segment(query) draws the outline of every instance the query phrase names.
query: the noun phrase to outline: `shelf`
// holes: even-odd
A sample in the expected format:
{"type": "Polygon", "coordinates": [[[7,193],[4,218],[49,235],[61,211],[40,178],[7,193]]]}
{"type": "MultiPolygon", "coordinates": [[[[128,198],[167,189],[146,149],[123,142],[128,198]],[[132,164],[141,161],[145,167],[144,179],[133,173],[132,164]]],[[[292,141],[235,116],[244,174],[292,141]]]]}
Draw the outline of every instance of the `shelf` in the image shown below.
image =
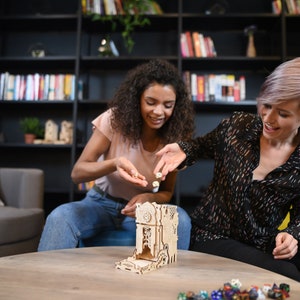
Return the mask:
{"type": "Polygon", "coordinates": [[[71,149],[71,145],[69,144],[34,144],[16,143],[0,143],[0,148],[7,148],[20,149],[20,150],[25,148],[26,149],[66,149],[70,150],[71,149]]]}
{"type": "Polygon", "coordinates": [[[22,32],[32,30],[32,28],[36,28],[40,31],[58,31],[62,29],[70,31],[76,30],[77,19],[77,15],[73,14],[74,15],[28,15],[6,16],[0,16],[0,26],[2,30],[9,31],[15,31],[22,32]]]}
{"type": "Polygon", "coordinates": [[[73,101],[67,100],[16,100],[18,101],[12,100],[0,100],[0,104],[1,106],[8,105],[8,106],[13,105],[23,105],[27,106],[34,105],[32,106],[41,105],[52,105],[50,106],[57,105],[73,105],[73,101]]]}
{"type": "Polygon", "coordinates": [[[213,102],[194,102],[195,111],[198,112],[217,112],[215,113],[222,112],[245,111],[255,112],[257,103],[253,100],[243,100],[245,101],[233,102],[227,102],[223,101],[213,102]]]}
{"type": "Polygon", "coordinates": [[[202,69],[211,70],[229,70],[238,71],[236,70],[244,71],[248,70],[255,71],[263,70],[267,72],[274,69],[281,61],[281,56],[268,56],[260,57],[248,58],[244,56],[218,56],[211,58],[207,57],[195,58],[196,57],[188,58],[182,58],[182,68],[185,70],[204,70],[202,69]]]}
{"type": "MultiPolygon", "coordinates": [[[[142,63],[151,59],[160,58],[162,58],[161,56],[147,56],[149,57],[143,56],[138,57],[136,56],[129,56],[111,57],[89,56],[83,56],[81,60],[81,67],[84,68],[96,68],[101,67],[102,69],[104,68],[108,68],[111,70],[116,69],[118,70],[122,69],[124,70],[128,70],[142,63]]],[[[176,63],[179,57],[175,56],[164,56],[163,58],[174,63],[176,63]]]]}
{"type": "MultiPolygon", "coordinates": [[[[141,28],[136,28],[137,32],[141,32],[154,31],[161,30],[162,27],[165,30],[177,30],[178,20],[179,15],[174,13],[170,14],[167,13],[162,15],[146,15],[144,16],[150,20],[150,24],[145,26],[141,28]]],[[[111,31],[111,22],[109,21],[95,20],[94,22],[90,16],[83,16],[83,24],[82,29],[91,33],[106,33],[111,31]]],[[[119,33],[122,29],[118,21],[118,15],[114,19],[116,23],[116,27],[115,31],[119,33]]]]}
{"type": "Polygon", "coordinates": [[[1,69],[4,70],[9,68],[11,70],[22,72],[23,69],[33,69],[34,74],[39,71],[42,73],[48,73],[50,69],[54,69],[54,68],[63,70],[74,71],[75,63],[75,56],[72,57],[68,56],[49,56],[38,58],[34,58],[29,56],[27,57],[1,57],[0,59],[1,69]]]}
{"type": "MultiPolygon", "coordinates": [[[[220,15],[209,15],[204,13],[211,4],[210,1],[176,0],[170,1],[158,1],[164,11],[163,15],[148,15],[150,24],[136,30],[133,35],[135,43],[132,53],[127,52],[121,35],[122,29],[118,21],[115,32],[111,32],[111,23],[107,21],[92,21],[90,16],[83,16],[80,10],[81,0],[25,0],[0,0],[0,73],[7,72],[14,74],[48,74],[70,73],[83,83],[83,101],[77,98],[73,101],[0,101],[0,131],[7,142],[0,144],[1,152],[0,165],[34,166],[42,168],[46,175],[46,207],[51,210],[57,197],[57,203],[71,201],[80,196],[70,181],[70,173],[76,159],[84,148],[92,130],[91,121],[107,108],[108,102],[128,71],[138,65],[151,59],[165,59],[177,66],[180,72],[188,71],[198,74],[234,74],[237,79],[244,74],[246,78],[246,101],[236,102],[194,102],[196,127],[201,134],[210,129],[224,117],[235,111],[244,111],[256,113],[256,99],[261,85],[268,74],[283,61],[296,57],[300,54],[299,37],[300,15],[276,15],[271,12],[271,0],[240,1],[228,0],[227,13],[220,15]],[[74,121],[75,127],[73,133],[75,137],[72,145],[57,145],[49,144],[27,145],[23,143],[23,136],[18,123],[20,118],[26,116],[37,116],[44,122],[51,118],[59,125],[62,120],[74,121]],[[213,39],[218,57],[206,58],[182,58],[180,51],[180,35],[186,31],[198,31],[213,39]],[[100,57],[98,51],[101,39],[109,33],[120,53],[119,57],[100,57]],[[243,29],[250,25],[256,25],[257,29],[254,36],[257,56],[253,58],[246,57],[247,39],[243,29]],[[46,57],[32,58],[30,51],[37,44],[42,44],[46,50],[46,57]]],[[[180,178],[181,184],[186,188],[192,183],[196,192],[189,196],[184,190],[175,195],[179,199],[182,195],[189,197],[198,196],[198,185],[203,186],[204,179],[200,173],[200,182],[193,183],[194,176],[180,178]]],[[[211,173],[204,172],[204,176],[211,173]]]]}
{"type": "Polygon", "coordinates": [[[184,13],[186,14],[182,14],[183,30],[199,30],[200,27],[202,31],[220,31],[220,23],[223,31],[228,30],[239,30],[243,31],[245,27],[254,24],[257,26],[257,30],[269,30],[280,29],[281,16],[270,13],[258,14],[232,14],[216,15],[194,14],[188,14],[184,13]]]}

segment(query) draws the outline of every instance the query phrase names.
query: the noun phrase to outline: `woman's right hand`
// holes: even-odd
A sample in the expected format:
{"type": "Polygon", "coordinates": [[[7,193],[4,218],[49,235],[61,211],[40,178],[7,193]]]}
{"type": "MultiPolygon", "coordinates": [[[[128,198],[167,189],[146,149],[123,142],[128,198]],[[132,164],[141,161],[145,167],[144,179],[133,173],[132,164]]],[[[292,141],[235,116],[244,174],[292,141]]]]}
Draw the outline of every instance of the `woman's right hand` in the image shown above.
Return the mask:
{"type": "Polygon", "coordinates": [[[146,180],[145,176],[144,176],[138,172],[138,171],[135,167],[127,158],[123,157],[117,157],[116,160],[115,165],[116,163],[116,168],[121,178],[132,183],[136,185],[139,185],[145,187],[149,184],[146,180]]]}
{"type": "Polygon", "coordinates": [[[185,160],[186,156],[186,154],[185,154],[177,143],[173,143],[167,145],[155,154],[160,157],[161,157],[154,170],[154,174],[156,174],[159,172],[163,173],[162,174],[162,180],[165,180],[166,176],[168,173],[173,171],[185,160]]]}

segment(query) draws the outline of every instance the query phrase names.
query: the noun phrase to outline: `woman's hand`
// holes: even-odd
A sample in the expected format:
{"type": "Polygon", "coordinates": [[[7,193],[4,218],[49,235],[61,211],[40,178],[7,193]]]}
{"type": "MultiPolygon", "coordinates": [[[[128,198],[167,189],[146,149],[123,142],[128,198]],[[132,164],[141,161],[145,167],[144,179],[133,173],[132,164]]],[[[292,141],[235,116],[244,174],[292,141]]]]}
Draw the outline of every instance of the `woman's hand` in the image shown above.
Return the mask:
{"type": "Polygon", "coordinates": [[[145,178],[145,176],[141,175],[132,163],[127,159],[123,157],[119,157],[117,158],[116,159],[116,168],[121,178],[136,185],[139,185],[145,187],[149,184],[148,183],[145,178]]]}
{"type": "Polygon", "coordinates": [[[130,200],[126,206],[122,209],[121,213],[125,215],[130,217],[135,218],[136,206],[137,203],[144,203],[148,201],[151,196],[149,193],[143,193],[145,194],[141,194],[137,195],[130,200]]]}
{"type": "Polygon", "coordinates": [[[275,243],[276,245],[273,251],[274,258],[277,259],[289,259],[293,258],[296,254],[298,250],[298,241],[291,235],[285,232],[281,232],[276,236],[275,243]]]}
{"type": "Polygon", "coordinates": [[[174,171],[185,159],[186,158],[186,154],[181,150],[180,146],[176,143],[172,143],[167,145],[155,154],[161,157],[161,158],[156,166],[154,170],[154,174],[161,172],[162,174],[162,180],[165,180],[166,175],[170,172],[174,171]]]}

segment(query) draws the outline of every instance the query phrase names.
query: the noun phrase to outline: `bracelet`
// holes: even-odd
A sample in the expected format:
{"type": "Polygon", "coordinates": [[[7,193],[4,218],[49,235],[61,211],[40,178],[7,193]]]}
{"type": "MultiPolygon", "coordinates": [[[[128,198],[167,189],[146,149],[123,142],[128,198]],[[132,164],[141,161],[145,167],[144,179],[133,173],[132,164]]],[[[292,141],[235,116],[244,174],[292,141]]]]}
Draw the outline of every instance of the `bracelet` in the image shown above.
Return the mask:
{"type": "Polygon", "coordinates": [[[192,158],[192,147],[191,143],[184,141],[180,141],[176,143],[179,145],[179,146],[183,151],[186,155],[186,159],[176,168],[179,170],[183,169],[185,167],[193,165],[195,162],[192,158]]]}

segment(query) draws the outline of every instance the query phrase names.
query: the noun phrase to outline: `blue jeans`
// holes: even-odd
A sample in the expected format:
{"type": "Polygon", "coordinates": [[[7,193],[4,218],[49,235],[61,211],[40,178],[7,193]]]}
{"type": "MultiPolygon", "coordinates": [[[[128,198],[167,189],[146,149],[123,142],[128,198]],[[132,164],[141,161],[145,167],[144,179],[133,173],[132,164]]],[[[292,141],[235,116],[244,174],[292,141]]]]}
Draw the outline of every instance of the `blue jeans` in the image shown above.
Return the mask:
{"type": "MultiPolygon", "coordinates": [[[[121,214],[120,212],[126,204],[121,204],[102,196],[92,188],[83,200],[64,204],[59,206],[51,212],[47,218],[46,222],[37,251],[42,251],[59,249],[74,248],[78,246],[80,240],[90,238],[104,231],[115,230],[119,228],[130,231],[136,231],[136,226],[135,219],[121,214]]],[[[177,207],[178,217],[178,238],[177,245],[178,249],[188,250],[190,241],[191,221],[189,216],[183,208],[177,207]]]]}

